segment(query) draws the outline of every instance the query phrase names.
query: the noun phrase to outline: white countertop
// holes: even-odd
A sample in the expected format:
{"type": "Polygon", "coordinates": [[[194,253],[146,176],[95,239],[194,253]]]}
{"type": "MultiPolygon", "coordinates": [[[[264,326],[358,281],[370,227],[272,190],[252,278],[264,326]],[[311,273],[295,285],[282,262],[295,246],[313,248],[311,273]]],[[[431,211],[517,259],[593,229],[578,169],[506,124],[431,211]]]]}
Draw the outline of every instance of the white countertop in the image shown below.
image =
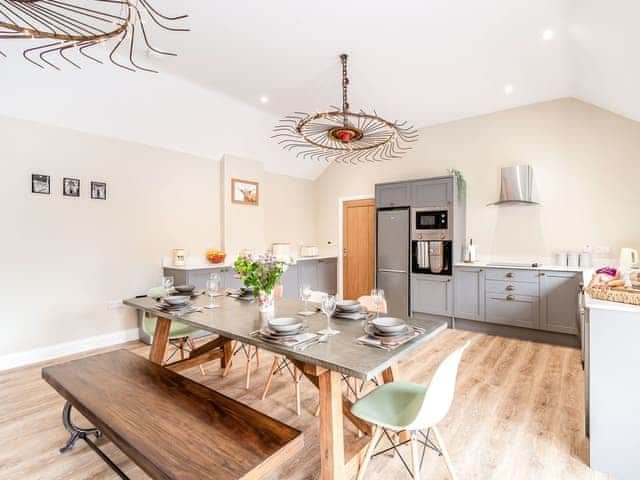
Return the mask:
{"type": "Polygon", "coordinates": [[[614,311],[630,313],[636,313],[640,314],[640,306],[632,305],[618,302],[614,302],[596,299],[592,298],[585,290],[585,307],[590,309],[594,309],[614,311]]]}
{"type": "MultiPolygon", "coordinates": [[[[208,263],[196,264],[181,266],[175,266],[168,264],[163,265],[163,268],[184,271],[189,271],[204,270],[224,268],[233,268],[234,264],[226,261],[224,263],[216,264],[208,263]]],[[[296,263],[305,261],[338,258],[334,255],[328,255],[324,256],[304,257],[293,258],[296,263]]]]}
{"type": "Polygon", "coordinates": [[[488,268],[497,268],[515,270],[528,270],[549,271],[572,272],[579,273],[590,272],[594,269],[590,268],[572,267],[564,266],[546,265],[542,264],[537,267],[525,266],[495,265],[488,262],[479,262],[469,263],[459,262],[454,264],[455,267],[465,267],[488,268]]]}

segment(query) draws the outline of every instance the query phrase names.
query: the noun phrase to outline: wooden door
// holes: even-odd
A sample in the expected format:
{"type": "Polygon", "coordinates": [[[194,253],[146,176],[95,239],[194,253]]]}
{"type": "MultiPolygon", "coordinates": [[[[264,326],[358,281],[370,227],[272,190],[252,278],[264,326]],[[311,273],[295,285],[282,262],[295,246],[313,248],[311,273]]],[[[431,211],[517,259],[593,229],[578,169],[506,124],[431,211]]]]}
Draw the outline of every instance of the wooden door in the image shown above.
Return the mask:
{"type": "Polygon", "coordinates": [[[360,296],[369,294],[375,283],[375,203],[373,199],[344,202],[343,207],[343,298],[348,299],[356,299],[360,296]]]}

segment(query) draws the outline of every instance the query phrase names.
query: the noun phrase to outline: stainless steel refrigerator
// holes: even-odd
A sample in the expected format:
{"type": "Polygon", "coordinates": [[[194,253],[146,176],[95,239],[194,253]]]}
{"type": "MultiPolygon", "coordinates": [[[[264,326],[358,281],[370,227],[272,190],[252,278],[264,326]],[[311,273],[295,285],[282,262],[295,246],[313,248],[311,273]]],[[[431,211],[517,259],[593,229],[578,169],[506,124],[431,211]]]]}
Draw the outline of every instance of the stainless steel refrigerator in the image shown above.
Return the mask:
{"type": "Polygon", "coordinates": [[[410,228],[410,215],[408,209],[395,209],[393,210],[381,210],[377,212],[377,255],[376,270],[377,288],[383,288],[388,306],[389,314],[399,316],[409,316],[409,282],[410,242],[409,238],[410,228]]]}

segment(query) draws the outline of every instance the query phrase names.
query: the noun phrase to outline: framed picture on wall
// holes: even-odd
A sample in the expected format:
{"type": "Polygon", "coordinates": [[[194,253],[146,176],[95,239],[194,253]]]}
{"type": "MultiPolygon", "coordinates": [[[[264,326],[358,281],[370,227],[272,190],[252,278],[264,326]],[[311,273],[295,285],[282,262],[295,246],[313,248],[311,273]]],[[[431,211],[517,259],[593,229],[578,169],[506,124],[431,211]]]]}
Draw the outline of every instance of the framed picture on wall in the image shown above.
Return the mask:
{"type": "Polygon", "coordinates": [[[63,196],[78,197],[80,196],[80,180],[78,179],[65,177],[63,180],[63,196]]]}
{"type": "Polygon", "coordinates": [[[231,179],[231,193],[232,197],[231,199],[233,203],[257,206],[259,203],[259,184],[255,182],[237,179],[231,179]]]}
{"type": "Polygon", "coordinates": [[[91,181],[91,198],[94,199],[106,200],[107,193],[106,192],[106,183],[100,182],[91,181]]]}
{"type": "Polygon", "coordinates": [[[43,194],[50,195],[50,176],[46,175],[38,174],[32,174],[31,179],[31,189],[32,193],[39,194],[43,194]]]}

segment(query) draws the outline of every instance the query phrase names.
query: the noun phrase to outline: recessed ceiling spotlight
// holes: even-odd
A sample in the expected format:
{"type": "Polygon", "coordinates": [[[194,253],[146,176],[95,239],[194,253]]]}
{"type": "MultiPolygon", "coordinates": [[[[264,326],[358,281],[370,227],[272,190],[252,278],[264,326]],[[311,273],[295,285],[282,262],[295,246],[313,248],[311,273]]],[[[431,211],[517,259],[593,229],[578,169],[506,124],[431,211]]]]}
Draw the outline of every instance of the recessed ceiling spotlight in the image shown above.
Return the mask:
{"type": "Polygon", "coordinates": [[[267,104],[269,101],[269,97],[266,95],[262,95],[259,100],[263,104],[267,104]]]}
{"type": "Polygon", "coordinates": [[[505,84],[504,91],[505,95],[511,95],[514,91],[514,86],[511,84],[507,84],[506,86],[505,84]]]}
{"type": "Polygon", "coordinates": [[[551,29],[547,29],[543,31],[542,36],[543,40],[548,41],[554,38],[554,31],[551,29]]]}

